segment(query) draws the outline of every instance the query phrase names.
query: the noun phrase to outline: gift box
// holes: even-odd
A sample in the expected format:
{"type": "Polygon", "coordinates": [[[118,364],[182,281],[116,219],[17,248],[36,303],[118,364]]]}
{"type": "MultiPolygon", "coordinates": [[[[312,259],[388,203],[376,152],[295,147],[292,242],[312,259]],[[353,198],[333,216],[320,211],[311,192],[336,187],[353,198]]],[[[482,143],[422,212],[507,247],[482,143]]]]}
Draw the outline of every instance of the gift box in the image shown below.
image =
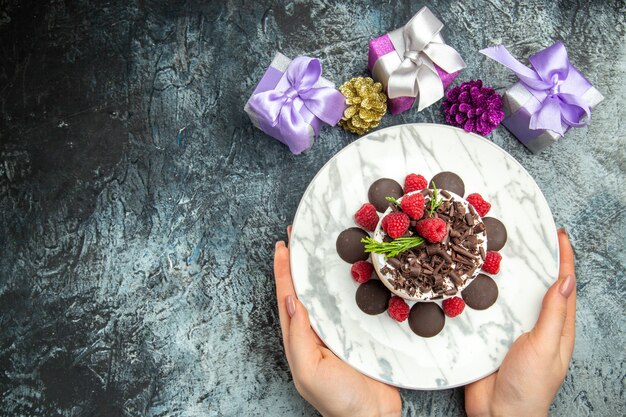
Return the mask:
{"type": "Polygon", "coordinates": [[[580,71],[569,62],[566,49],[562,42],[558,42],[530,57],[531,69],[518,61],[501,45],[484,49],[479,52],[507,66],[521,79],[504,93],[504,106],[505,118],[502,123],[512,134],[534,154],[539,153],[547,147],[556,142],[572,127],[582,127],[589,123],[592,109],[605,98],[580,71]]]}
{"type": "Polygon", "coordinates": [[[298,154],[312,146],[315,138],[324,124],[334,126],[339,122],[346,107],[345,98],[335,87],[333,83],[321,76],[322,69],[319,59],[307,57],[297,57],[293,61],[281,53],[277,53],[244,108],[254,126],[288,146],[292,153],[298,154]]]}
{"type": "Polygon", "coordinates": [[[446,44],[440,33],[444,25],[427,7],[423,7],[405,26],[369,41],[368,67],[374,79],[382,83],[388,96],[388,108],[392,114],[401,113],[411,108],[417,100],[419,112],[443,97],[444,89],[451,84],[465,64],[461,56],[453,48],[446,44]]]}

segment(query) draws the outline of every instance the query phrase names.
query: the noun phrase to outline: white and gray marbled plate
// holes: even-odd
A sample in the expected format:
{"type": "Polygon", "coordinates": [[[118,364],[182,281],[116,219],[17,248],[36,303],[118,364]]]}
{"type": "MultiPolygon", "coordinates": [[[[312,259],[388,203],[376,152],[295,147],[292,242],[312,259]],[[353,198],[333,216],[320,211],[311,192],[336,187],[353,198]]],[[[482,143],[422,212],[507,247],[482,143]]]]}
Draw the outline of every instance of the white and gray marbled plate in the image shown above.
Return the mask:
{"type": "Polygon", "coordinates": [[[524,168],[506,152],[486,139],[449,126],[430,124],[412,124],[387,128],[361,138],[338,153],[320,170],[303,195],[294,220],[291,241],[291,269],[297,294],[309,312],[313,328],[334,353],[362,373],[389,384],[410,389],[442,389],[463,385],[486,376],[498,368],[513,341],[522,333],[532,328],[538,315],[543,295],[558,274],[558,245],[555,227],[549,207],[539,188],[524,168]],[[501,251],[503,258],[500,273],[494,278],[499,288],[499,298],[493,306],[483,312],[467,308],[461,316],[447,320],[444,329],[434,338],[421,338],[411,331],[407,322],[397,323],[385,313],[377,316],[366,315],[355,304],[355,294],[358,284],[351,278],[349,265],[338,257],[335,247],[336,238],[343,229],[355,226],[352,215],[367,199],[367,191],[372,182],[381,177],[393,178],[401,184],[408,173],[420,173],[428,179],[440,171],[453,171],[463,178],[467,194],[477,192],[493,205],[489,215],[500,219],[508,230],[508,242],[501,251]]]}

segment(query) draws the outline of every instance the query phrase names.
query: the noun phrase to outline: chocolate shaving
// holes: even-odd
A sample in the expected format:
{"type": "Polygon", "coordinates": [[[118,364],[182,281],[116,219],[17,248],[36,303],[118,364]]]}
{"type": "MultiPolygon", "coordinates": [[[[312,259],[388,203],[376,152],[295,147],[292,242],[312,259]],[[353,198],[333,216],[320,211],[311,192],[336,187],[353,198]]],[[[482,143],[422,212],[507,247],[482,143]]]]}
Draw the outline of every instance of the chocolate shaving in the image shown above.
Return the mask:
{"type": "Polygon", "coordinates": [[[462,256],[458,256],[456,259],[456,262],[470,267],[474,265],[474,261],[463,257],[462,256]]]}
{"type": "Polygon", "coordinates": [[[398,269],[402,266],[402,264],[400,260],[396,258],[389,258],[388,260],[387,258],[387,263],[397,270],[398,269]]]}
{"type": "Polygon", "coordinates": [[[456,287],[460,287],[463,283],[463,281],[459,275],[455,271],[451,269],[452,270],[448,271],[448,275],[456,287]]]}
{"type": "Polygon", "coordinates": [[[477,267],[475,264],[472,268],[467,270],[466,272],[468,275],[469,276],[473,276],[475,271],[476,271],[477,267]]]}
{"type": "Polygon", "coordinates": [[[409,275],[414,278],[416,278],[420,276],[422,272],[422,268],[416,265],[417,266],[412,266],[409,271],[409,275]]]}
{"type": "Polygon", "coordinates": [[[475,258],[475,255],[469,252],[460,246],[456,245],[452,245],[452,250],[458,254],[460,254],[470,258],[475,258]]]}

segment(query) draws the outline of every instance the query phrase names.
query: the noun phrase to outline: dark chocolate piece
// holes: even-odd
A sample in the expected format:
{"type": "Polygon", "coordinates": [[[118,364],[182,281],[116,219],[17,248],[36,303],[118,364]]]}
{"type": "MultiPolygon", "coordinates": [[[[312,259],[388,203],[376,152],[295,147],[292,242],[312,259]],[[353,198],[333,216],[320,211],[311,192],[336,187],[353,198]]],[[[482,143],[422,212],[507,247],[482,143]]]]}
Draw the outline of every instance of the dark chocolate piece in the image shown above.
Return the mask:
{"type": "Polygon", "coordinates": [[[395,258],[390,258],[388,259],[387,260],[388,264],[392,266],[392,267],[396,269],[400,269],[402,265],[402,263],[399,259],[395,258]]]}
{"type": "Polygon", "coordinates": [[[418,335],[424,337],[431,337],[436,335],[443,329],[445,322],[445,316],[442,309],[435,303],[429,302],[416,302],[411,309],[408,320],[411,330],[418,335]]]}
{"type": "Polygon", "coordinates": [[[463,283],[463,281],[459,275],[454,270],[450,270],[449,272],[448,270],[448,276],[453,282],[456,287],[458,287],[462,285],[463,283]]]}
{"type": "Polygon", "coordinates": [[[462,291],[462,297],[466,304],[470,307],[477,310],[483,310],[488,308],[495,303],[498,297],[498,287],[494,280],[490,277],[484,274],[479,274],[470,284],[469,286],[462,291]]]}
{"type": "Polygon", "coordinates": [[[336,250],[340,257],[345,261],[352,264],[360,260],[367,260],[369,257],[369,253],[365,252],[365,244],[360,241],[362,239],[370,236],[363,230],[357,227],[353,227],[343,231],[338,235],[336,243],[336,250]]]}
{"type": "Polygon", "coordinates": [[[437,174],[432,178],[429,184],[429,188],[433,188],[433,181],[438,189],[447,190],[452,192],[462,197],[464,196],[464,190],[465,192],[464,184],[461,178],[456,174],[448,171],[444,171],[437,174]]]}
{"type": "Polygon", "coordinates": [[[391,293],[380,280],[370,280],[358,287],[355,297],[358,307],[365,313],[371,315],[375,315],[383,313],[388,308],[388,304],[391,297],[391,293]]]}
{"type": "Polygon", "coordinates": [[[387,178],[382,178],[375,181],[370,187],[368,193],[368,199],[376,208],[380,212],[385,212],[389,206],[390,202],[386,200],[386,197],[392,197],[398,200],[403,194],[403,190],[400,184],[395,181],[395,180],[387,178]]]}
{"type": "Polygon", "coordinates": [[[471,259],[476,258],[475,255],[474,255],[463,248],[459,246],[455,245],[451,245],[451,249],[458,254],[462,255],[471,259]]]}
{"type": "Polygon", "coordinates": [[[499,220],[495,218],[490,217],[486,217],[482,219],[484,223],[486,229],[487,241],[487,250],[492,251],[497,251],[501,249],[505,244],[507,240],[507,232],[505,227],[503,223],[499,220]]]}

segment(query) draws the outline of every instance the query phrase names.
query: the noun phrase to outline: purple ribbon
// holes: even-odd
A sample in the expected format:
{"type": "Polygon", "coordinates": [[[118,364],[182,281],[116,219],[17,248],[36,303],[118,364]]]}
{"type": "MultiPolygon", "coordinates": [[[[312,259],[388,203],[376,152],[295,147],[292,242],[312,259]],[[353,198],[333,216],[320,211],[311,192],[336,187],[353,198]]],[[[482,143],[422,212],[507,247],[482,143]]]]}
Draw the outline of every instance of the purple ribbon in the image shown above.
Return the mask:
{"type": "Polygon", "coordinates": [[[570,64],[566,49],[561,41],[560,41],[528,58],[533,68],[527,67],[513,57],[507,49],[501,45],[495,46],[480,50],[480,52],[504,65],[513,71],[524,85],[537,99],[541,103],[539,108],[531,115],[528,127],[533,130],[550,130],[562,136],[567,128],[565,125],[573,127],[581,127],[587,125],[591,118],[591,112],[589,104],[582,98],[583,94],[592,87],[591,83],[570,64]],[[586,119],[581,122],[581,118],[586,115],[586,119]]]}
{"type": "Polygon", "coordinates": [[[319,135],[320,125],[306,120],[302,113],[308,110],[313,116],[330,125],[336,125],[341,118],[345,109],[345,97],[336,89],[328,87],[314,87],[321,77],[322,69],[319,59],[304,57],[297,57],[289,65],[283,77],[288,82],[280,82],[273,89],[255,94],[249,99],[249,106],[258,116],[260,126],[267,125],[278,129],[282,140],[296,154],[308,148],[311,142],[310,130],[313,130],[315,136],[319,135]]]}

